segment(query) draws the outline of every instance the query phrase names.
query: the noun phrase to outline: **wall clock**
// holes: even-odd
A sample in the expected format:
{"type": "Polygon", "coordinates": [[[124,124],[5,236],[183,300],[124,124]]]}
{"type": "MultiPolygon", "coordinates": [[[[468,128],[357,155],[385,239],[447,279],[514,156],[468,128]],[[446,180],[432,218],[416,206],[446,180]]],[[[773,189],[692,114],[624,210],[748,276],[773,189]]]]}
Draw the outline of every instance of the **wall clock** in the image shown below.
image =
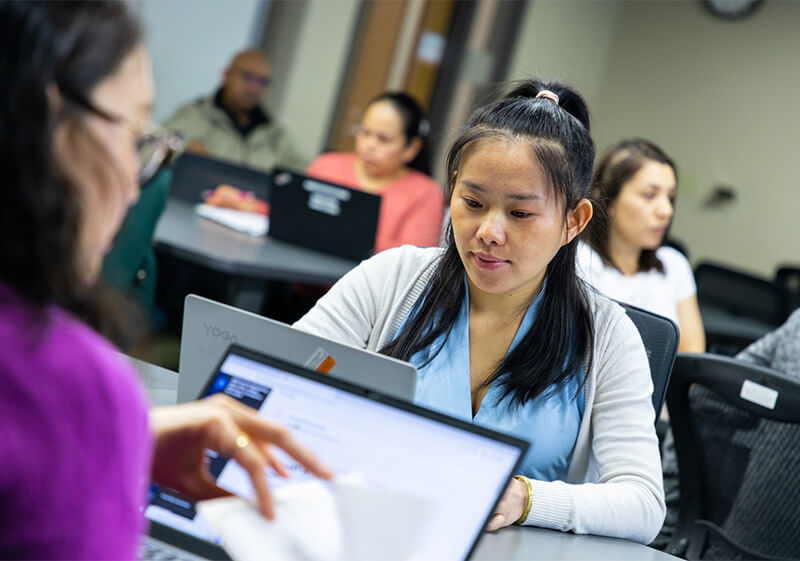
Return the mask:
{"type": "Polygon", "coordinates": [[[716,16],[724,19],[735,20],[743,19],[752,14],[763,2],[763,0],[703,0],[704,4],[711,13],[716,16]]]}

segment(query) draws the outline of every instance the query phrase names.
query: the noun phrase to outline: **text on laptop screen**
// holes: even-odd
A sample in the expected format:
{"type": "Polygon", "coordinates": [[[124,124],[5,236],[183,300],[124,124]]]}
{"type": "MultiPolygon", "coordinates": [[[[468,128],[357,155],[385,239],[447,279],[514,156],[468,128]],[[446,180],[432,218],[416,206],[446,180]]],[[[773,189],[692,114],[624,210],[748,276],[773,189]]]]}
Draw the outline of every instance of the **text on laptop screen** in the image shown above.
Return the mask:
{"type": "MultiPolygon", "coordinates": [[[[298,440],[316,453],[336,474],[361,473],[370,485],[424,498],[432,504],[413,555],[415,561],[464,559],[488,517],[495,498],[499,495],[520,455],[519,448],[423,416],[288,372],[230,352],[210,385],[209,393],[224,392],[259,411],[259,416],[287,427],[298,440]]],[[[254,495],[247,474],[238,464],[217,458],[211,460],[211,470],[222,487],[245,498],[254,495]]],[[[287,481],[269,473],[269,483],[272,489],[307,479],[309,475],[289,457],[276,449],[276,454],[293,476],[287,481]]]]}

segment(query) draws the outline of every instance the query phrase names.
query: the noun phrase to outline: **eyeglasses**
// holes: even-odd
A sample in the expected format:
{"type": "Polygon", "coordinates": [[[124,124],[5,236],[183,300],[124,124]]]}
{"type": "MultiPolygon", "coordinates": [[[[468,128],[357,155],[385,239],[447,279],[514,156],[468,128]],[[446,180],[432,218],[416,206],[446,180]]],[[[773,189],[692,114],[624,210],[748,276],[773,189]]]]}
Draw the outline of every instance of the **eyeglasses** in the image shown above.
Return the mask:
{"type": "Polygon", "coordinates": [[[141,187],[145,187],[148,183],[165,164],[173,153],[182,151],[184,147],[184,139],[176,132],[150,121],[134,122],[123,117],[113,115],[97,107],[84,96],[65,88],[59,88],[64,97],[88,111],[101,118],[124,128],[133,134],[136,139],[136,148],[139,161],[139,182],[141,187]]]}
{"type": "Polygon", "coordinates": [[[271,76],[264,76],[250,72],[246,70],[238,70],[239,73],[244,80],[245,81],[258,86],[262,88],[265,88],[269,86],[271,82],[271,76]]]}
{"type": "Polygon", "coordinates": [[[366,129],[361,125],[356,125],[351,128],[351,134],[355,137],[365,137],[374,136],[379,144],[387,145],[392,143],[396,141],[398,137],[387,135],[383,133],[375,133],[366,129]]]}

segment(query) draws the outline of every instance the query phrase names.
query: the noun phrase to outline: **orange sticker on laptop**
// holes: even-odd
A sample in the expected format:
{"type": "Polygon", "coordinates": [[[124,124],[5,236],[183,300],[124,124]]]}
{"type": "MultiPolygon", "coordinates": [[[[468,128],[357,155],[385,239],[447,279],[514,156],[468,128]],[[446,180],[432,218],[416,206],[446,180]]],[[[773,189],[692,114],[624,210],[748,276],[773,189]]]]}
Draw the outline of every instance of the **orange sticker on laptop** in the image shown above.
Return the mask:
{"type": "Polygon", "coordinates": [[[326,356],[316,369],[316,372],[324,374],[329,374],[329,373],[335,365],[336,361],[330,356],[326,356]]]}

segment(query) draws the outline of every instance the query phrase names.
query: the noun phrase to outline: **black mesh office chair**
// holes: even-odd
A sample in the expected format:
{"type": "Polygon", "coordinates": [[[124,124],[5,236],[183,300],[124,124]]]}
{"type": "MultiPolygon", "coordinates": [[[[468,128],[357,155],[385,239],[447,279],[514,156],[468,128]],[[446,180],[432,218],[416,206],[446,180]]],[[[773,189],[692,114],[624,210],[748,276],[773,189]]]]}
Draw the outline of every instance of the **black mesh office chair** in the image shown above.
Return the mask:
{"type": "Polygon", "coordinates": [[[682,353],[677,357],[666,397],[673,429],[680,474],[680,510],[677,529],[666,551],[693,559],[800,559],[800,407],[800,378],[719,355],[682,353]]]}
{"type": "Polygon", "coordinates": [[[725,266],[705,262],[698,265],[694,272],[697,289],[698,302],[702,305],[709,305],[739,316],[743,316],[779,326],[786,318],[784,289],[770,280],[753,275],[725,266]]]}
{"type": "Polygon", "coordinates": [[[619,302],[638,329],[646,350],[648,357],[654,389],[653,394],[653,403],[657,421],[663,404],[678,346],[679,333],[675,324],[667,318],[628,304],[619,302]]]}
{"type": "Polygon", "coordinates": [[[784,264],[776,268],[775,283],[783,289],[785,293],[785,310],[787,317],[796,309],[800,306],[800,266],[784,264]]]}
{"type": "Polygon", "coordinates": [[[694,272],[697,288],[697,297],[705,328],[707,348],[710,352],[733,355],[753,341],[783,323],[788,315],[787,306],[788,293],[785,288],[772,280],[760,277],[722,265],[705,262],[698,265],[694,272]],[[748,324],[752,327],[742,328],[748,324]]]}

